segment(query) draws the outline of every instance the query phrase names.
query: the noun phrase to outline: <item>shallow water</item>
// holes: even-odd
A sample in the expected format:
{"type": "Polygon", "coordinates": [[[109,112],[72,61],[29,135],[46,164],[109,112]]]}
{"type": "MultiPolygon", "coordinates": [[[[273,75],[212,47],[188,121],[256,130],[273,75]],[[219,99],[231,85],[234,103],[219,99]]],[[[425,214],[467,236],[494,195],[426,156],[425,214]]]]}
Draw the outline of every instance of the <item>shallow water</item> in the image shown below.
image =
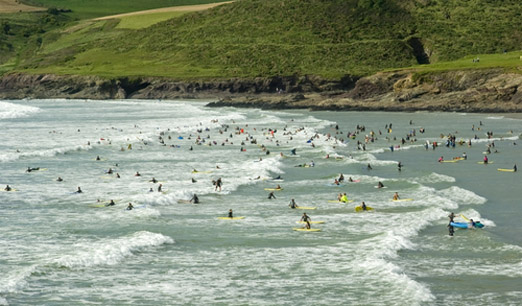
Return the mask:
{"type": "Polygon", "coordinates": [[[519,201],[521,194],[519,174],[496,171],[521,163],[522,151],[517,143],[522,129],[522,121],[488,114],[271,111],[228,108],[205,108],[203,103],[176,101],[105,101],[31,100],[23,101],[0,101],[0,126],[4,132],[0,144],[0,185],[10,184],[17,191],[0,193],[0,250],[0,305],[55,305],[93,303],[106,304],[240,304],[289,305],[301,301],[314,304],[397,305],[419,305],[468,304],[491,305],[518,304],[522,296],[521,256],[522,252],[519,201]],[[455,236],[449,238],[446,226],[450,210],[486,224],[483,230],[456,230],[455,236]],[[312,233],[292,231],[304,211],[289,209],[288,202],[293,198],[300,205],[318,207],[304,212],[326,223],[312,226],[323,231],[312,233]],[[424,150],[425,140],[445,142],[439,135],[457,132],[457,140],[474,138],[471,145],[424,150]],[[415,128],[417,142],[409,142],[392,152],[388,149],[415,128]],[[366,151],[356,149],[356,142],[374,130],[379,140],[366,144],[366,151]],[[478,165],[490,140],[498,151],[489,155],[492,165],[478,165]],[[340,172],[361,182],[331,185],[340,172]],[[355,202],[348,204],[328,203],[343,191],[355,202]],[[458,157],[465,151],[469,160],[440,164],[436,159],[458,157]],[[354,132],[356,124],[366,125],[366,131],[347,141],[346,132],[354,132]],[[230,208],[245,220],[217,220],[217,216],[225,216],[230,208]],[[375,211],[356,213],[353,208],[363,200],[375,211]],[[267,188],[273,188],[279,183],[285,190],[274,192],[277,198],[269,201],[267,188]],[[394,191],[413,202],[391,202],[394,191]],[[337,123],[344,142],[323,136],[328,133],[335,136],[337,123]],[[223,191],[215,191],[211,181],[223,178],[223,191]],[[195,193],[200,197],[200,205],[183,203],[195,193]],[[157,192],[158,185],[148,181],[154,177],[162,184],[163,192],[157,192]],[[315,168],[294,167],[314,160],[315,168]],[[113,198],[117,204],[111,208],[102,205],[113,198]],[[138,208],[130,211],[124,209],[130,201],[138,208]],[[487,140],[485,131],[494,131],[494,139],[487,140]],[[391,134],[384,129],[388,123],[394,123],[391,134]],[[41,171],[24,172],[29,167],[41,167],[41,171]],[[402,172],[397,171],[397,160],[404,164],[402,172]],[[270,181],[280,174],[284,182],[270,181]],[[380,180],[387,188],[375,189],[380,180]],[[110,168],[120,175],[105,173],[110,168]],[[198,136],[206,142],[196,145],[198,136]],[[289,156],[295,147],[298,156],[289,156]],[[272,136],[266,129],[278,130],[272,136]],[[80,186],[83,194],[73,193],[80,186]],[[192,173],[193,169],[211,173],[192,173]],[[271,153],[260,150],[263,144],[271,153]]]}

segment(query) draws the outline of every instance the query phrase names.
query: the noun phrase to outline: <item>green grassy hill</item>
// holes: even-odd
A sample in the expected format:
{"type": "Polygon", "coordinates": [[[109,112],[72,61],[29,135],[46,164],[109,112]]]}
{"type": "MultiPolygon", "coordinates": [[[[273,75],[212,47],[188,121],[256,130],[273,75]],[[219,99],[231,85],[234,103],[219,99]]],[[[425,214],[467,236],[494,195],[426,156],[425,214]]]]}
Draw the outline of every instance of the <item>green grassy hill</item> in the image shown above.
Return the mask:
{"type": "MultiPolygon", "coordinates": [[[[279,0],[241,0],[206,11],[184,14],[172,19],[141,28],[128,19],[125,27],[119,26],[121,20],[84,21],[71,27],[52,31],[41,36],[41,44],[30,56],[23,57],[16,69],[36,73],[47,73],[116,76],[163,76],[177,79],[247,77],[282,75],[317,75],[329,78],[338,78],[348,74],[366,75],[385,69],[416,66],[429,67],[435,64],[440,69],[452,69],[452,65],[445,62],[481,54],[497,54],[522,49],[522,3],[517,0],[279,0]]],[[[482,61],[479,67],[503,66],[512,67],[519,65],[514,59],[518,53],[511,53],[506,63],[500,55],[489,63],[482,61]]],[[[466,58],[458,69],[473,67],[474,63],[466,58]]]]}

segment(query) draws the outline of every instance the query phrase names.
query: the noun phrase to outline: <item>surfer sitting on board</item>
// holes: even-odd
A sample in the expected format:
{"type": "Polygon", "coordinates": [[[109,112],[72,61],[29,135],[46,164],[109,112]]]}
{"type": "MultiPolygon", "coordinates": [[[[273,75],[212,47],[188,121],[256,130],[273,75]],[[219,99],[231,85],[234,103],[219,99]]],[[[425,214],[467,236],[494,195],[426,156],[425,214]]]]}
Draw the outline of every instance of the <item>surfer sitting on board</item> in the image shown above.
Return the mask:
{"type": "Polygon", "coordinates": [[[383,183],[379,181],[378,184],[377,188],[378,187],[379,188],[383,188],[384,187],[383,183]]]}
{"type": "Polygon", "coordinates": [[[158,182],[154,177],[148,182],[157,183],[158,182]]]}
{"type": "Polygon", "coordinates": [[[56,181],[61,182],[64,180],[60,177],[59,176],[56,180],[56,181]]]}
{"type": "Polygon", "coordinates": [[[135,175],[136,176],[141,176],[141,174],[137,171],[135,175]]]}
{"type": "Polygon", "coordinates": [[[342,173],[341,173],[338,179],[339,182],[343,182],[344,181],[344,177],[342,173]]]}
{"type": "Polygon", "coordinates": [[[294,209],[298,207],[294,199],[291,199],[289,206],[290,208],[294,209]]]}
{"type": "Polygon", "coordinates": [[[363,201],[361,205],[362,210],[366,211],[367,209],[367,207],[364,201],[363,201]]]}
{"type": "Polygon", "coordinates": [[[116,203],[112,200],[110,200],[110,202],[105,206],[114,206],[115,204],[116,203]]]}
{"type": "Polygon", "coordinates": [[[228,216],[228,218],[233,218],[233,213],[232,209],[229,209],[228,216]]]}
{"type": "Polygon", "coordinates": [[[517,165],[515,164],[513,168],[514,172],[517,172],[517,165]]]}
{"type": "Polygon", "coordinates": [[[485,154],[483,161],[484,164],[488,164],[488,158],[485,154]]]}
{"type": "Polygon", "coordinates": [[[126,209],[127,210],[131,210],[135,207],[131,204],[133,203],[128,203],[128,205],[126,209]]]}
{"type": "Polygon", "coordinates": [[[9,185],[5,185],[7,186],[3,189],[6,191],[11,191],[12,189],[9,185]]]}
{"type": "Polygon", "coordinates": [[[305,213],[303,213],[303,215],[300,220],[301,221],[306,222],[306,224],[304,228],[309,229],[311,229],[311,223],[310,225],[311,218],[305,213]]]}
{"type": "Polygon", "coordinates": [[[83,192],[79,186],[78,187],[78,188],[76,192],[74,193],[82,193],[83,192]]]}
{"type": "Polygon", "coordinates": [[[348,202],[347,194],[345,193],[341,196],[340,200],[341,202],[346,203],[348,202]]]}

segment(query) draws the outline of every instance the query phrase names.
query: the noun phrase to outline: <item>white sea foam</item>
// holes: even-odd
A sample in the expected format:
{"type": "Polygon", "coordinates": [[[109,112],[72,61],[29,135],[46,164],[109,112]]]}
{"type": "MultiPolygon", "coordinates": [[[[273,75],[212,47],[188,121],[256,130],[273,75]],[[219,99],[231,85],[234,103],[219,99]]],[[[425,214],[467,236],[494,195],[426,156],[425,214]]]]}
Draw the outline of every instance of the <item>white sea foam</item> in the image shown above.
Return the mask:
{"type": "Polygon", "coordinates": [[[100,265],[112,265],[120,263],[125,258],[131,256],[135,253],[147,248],[161,246],[159,245],[174,243],[173,239],[164,235],[145,231],[141,231],[128,236],[112,239],[106,239],[96,242],[81,242],[74,245],[73,250],[57,259],[53,261],[56,265],[69,268],[75,268],[88,267],[100,265]]]}
{"type": "Polygon", "coordinates": [[[40,108],[32,106],[18,104],[0,101],[0,119],[5,119],[20,118],[29,116],[40,111],[40,108]]]}
{"type": "Polygon", "coordinates": [[[432,173],[426,176],[419,177],[411,179],[413,183],[414,182],[423,184],[430,183],[438,183],[445,182],[452,183],[456,181],[454,177],[449,176],[441,174],[434,172],[432,172],[432,173]]]}
{"type": "Polygon", "coordinates": [[[455,201],[459,204],[482,204],[486,203],[487,199],[478,195],[471,191],[461,188],[457,186],[452,186],[452,187],[439,191],[439,195],[445,198],[455,201]]]}

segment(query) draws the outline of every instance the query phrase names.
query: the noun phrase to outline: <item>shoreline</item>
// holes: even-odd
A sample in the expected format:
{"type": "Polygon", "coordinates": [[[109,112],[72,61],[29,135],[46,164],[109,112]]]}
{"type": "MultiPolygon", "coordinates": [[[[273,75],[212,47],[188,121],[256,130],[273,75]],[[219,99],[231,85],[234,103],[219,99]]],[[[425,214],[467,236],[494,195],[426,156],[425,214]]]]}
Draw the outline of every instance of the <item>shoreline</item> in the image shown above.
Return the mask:
{"type": "Polygon", "coordinates": [[[414,71],[404,71],[380,73],[362,78],[347,76],[339,80],[330,80],[315,76],[264,77],[245,79],[228,79],[180,81],[154,77],[117,78],[109,79],[97,76],[57,75],[47,74],[37,75],[17,73],[9,74],[0,77],[0,99],[36,99],[55,98],[78,99],[204,99],[217,100],[206,105],[210,107],[229,106],[268,109],[299,109],[345,111],[382,111],[405,112],[428,111],[513,114],[516,120],[522,118],[522,105],[522,74],[504,72],[501,68],[487,70],[451,71],[419,75],[414,71]]]}

